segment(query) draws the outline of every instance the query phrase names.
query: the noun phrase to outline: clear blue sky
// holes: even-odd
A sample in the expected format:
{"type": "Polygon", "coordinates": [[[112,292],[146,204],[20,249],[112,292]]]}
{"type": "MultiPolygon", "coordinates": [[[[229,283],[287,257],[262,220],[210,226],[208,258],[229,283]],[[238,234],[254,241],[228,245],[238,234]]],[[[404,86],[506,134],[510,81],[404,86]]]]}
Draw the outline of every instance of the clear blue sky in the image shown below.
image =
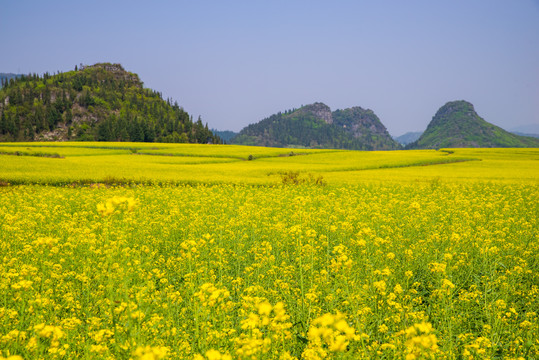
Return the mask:
{"type": "Polygon", "coordinates": [[[72,70],[78,63],[119,62],[128,70],[139,74],[145,85],[175,100],[196,118],[199,114],[212,128],[237,130],[277,112],[319,101],[328,104],[333,110],[356,106],[373,109],[392,135],[400,135],[408,131],[424,130],[438,108],[448,101],[464,99],[473,103],[476,110],[485,120],[508,129],[527,124],[539,124],[539,0],[431,0],[387,1],[383,0],[329,1],[306,0],[184,1],[55,1],[0,0],[0,72],[39,73],[72,70]]]}

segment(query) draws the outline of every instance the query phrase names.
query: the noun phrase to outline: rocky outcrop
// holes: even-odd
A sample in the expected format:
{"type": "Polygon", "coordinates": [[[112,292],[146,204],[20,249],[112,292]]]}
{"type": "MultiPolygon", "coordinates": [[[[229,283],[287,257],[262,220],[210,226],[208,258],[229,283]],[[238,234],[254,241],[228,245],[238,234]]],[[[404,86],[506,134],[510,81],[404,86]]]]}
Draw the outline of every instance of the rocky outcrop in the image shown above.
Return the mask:
{"type": "Polygon", "coordinates": [[[323,103],[317,102],[312,104],[304,106],[297,110],[299,114],[310,114],[319,119],[324,120],[328,124],[332,124],[333,120],[332,113],[330,107],[323,103]]]}
{"type": "Polygon", "coordinates": [[[355,107],[334,111],[332,115],[334,123],[334,125],[341,127],[357,139],[359,139],[364,142],[372,144],[374,148],[380,150],[399,149],[400,145],[391,137],[386,128],[372,110],[357,106],[355,107]]]}

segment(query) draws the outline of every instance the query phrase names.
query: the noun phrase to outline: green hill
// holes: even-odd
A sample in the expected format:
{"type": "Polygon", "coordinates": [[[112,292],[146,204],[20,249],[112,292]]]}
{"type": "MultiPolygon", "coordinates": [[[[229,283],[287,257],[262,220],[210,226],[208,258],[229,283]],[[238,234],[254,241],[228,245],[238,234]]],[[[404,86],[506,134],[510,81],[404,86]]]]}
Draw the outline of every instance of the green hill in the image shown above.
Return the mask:
{"type": "Polygon", "coordinates": [[[238,135],[230,141],[235,144],[278,147],[330,148],[364,150],[398,149],[399,145],[391,137],[376,115],[370,110],[365,110],[359,107],[332,112],[328,106],[322,103],[315,103],[300,108],[278,113],[242,129],[238,135]]]}
{"type": "Polygon", "coordinates": [[[101,63],[90,66],[83,66],[73,71],[51,75],[47,73],[42,76],[35,75],[24,75],[10,82],[0,90],[0,141],[19,141],[50,140],[121,141],[215,143],[222,141],[202,123],[200,118],[196,121],[176,103],[163,99],[160,93],[144,87],[137,74],[125,71],[120,64],[101,63]]]}
{"type": "Polygon", "coordinates": [[[489,123],[483,119],[476,113],[472,104],[462,100],[449,102],[440,108],[435,115],[425,131],[418,140],[408,145],[407,148],[414,149],[424,149],[470,147],[539,147],[539,139],[521,136],[510,133],[501,128],[489,123]]]}

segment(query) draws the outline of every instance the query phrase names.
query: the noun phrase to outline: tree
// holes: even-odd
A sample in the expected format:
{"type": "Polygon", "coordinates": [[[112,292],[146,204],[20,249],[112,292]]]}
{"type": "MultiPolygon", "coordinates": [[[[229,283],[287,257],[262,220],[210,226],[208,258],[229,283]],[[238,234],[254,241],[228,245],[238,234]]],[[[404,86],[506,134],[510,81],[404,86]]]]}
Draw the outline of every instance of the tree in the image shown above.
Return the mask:
{"type": "Polygon", "coordinates": [[[156,138],[156,134],[155,129],[152,125],[147,125],[147,129],[144,132],[145,139],[143,140],[146,142],[154,142],[156,138]]]}
{"type": "Polygon", "coordinates": [[[2,114],[0,116],[0,134],[7,134],[8,129],[7,120],[5,115],[3,111],[2,114]]]}
{"type": "Polygon", "coordinates": [[[72,123],[72,112],[71,107],[68,107],[64,113],[65,115],[64,114],[66,124],[69,125],[72,123]]]}
{"type": "Polygon", "coordinates": [[[49,106],[48,108],[47,119],[50,131],[51,130],[52,132],[60,120],[61,116],[54,106],[49,106]]]}
{"type": "Polygon", "coordinates": [[[144,141],[144,133],[142,128],[137,118],[136,118],[131,122],[129,132],[130,140],[134,142],[140,142],[144,141]]]}
{"type": "Polygon", "coordinates": [[[29,140],[32,141],[34,140],[35,132],[33,127],[30,121],[27,120],[26,123],[25,127],[26,127],[25,133],[25,137],[29,140]]]}
{"type": "Polygon", "coordinates": [[[110,120],[106,120],[101,122],[98,126],[98,130],[97,139],[99,141],[109,141],[113,140],[113,138],[111,128],[111,122],[110,120]]]}

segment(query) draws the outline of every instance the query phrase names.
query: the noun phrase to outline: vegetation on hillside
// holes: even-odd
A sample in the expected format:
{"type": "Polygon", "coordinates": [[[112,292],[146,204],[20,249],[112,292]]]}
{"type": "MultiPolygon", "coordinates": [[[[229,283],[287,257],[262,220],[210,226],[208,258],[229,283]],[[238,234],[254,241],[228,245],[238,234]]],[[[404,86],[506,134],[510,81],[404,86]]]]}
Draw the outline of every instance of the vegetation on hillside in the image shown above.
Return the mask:
{"type": "Polygon", "coordinates": [[[177,104],[169,99],[165,101],[160,93],[143,87],[138,75],[125,71],[120,64],[101,63],[91,66],[82,66],[73,71],[51,75],[46,73],[42,76],[26,75],[10,80],[0,91],[0,141],[67,140],[102,141],[221,143],[219,137],[215,136],[201,120],[193,121],[192,117],[177,104]]]}
{"type": "Polygon", "coordinates": [[[359,107],[353,107],[342,110],[337,110],[332,113],[333,124],[342,128],[363,144],[367,150],[390,150],[399,149],[400,145],[390,136],[387,130],[378,117],[372,110],[359,107]]]}
{"type": "Polygon", "coordinates": [[[515,135],[506,131],[501,128],[487,122],[476,113],[472,104],[462,100],[447,103],[439,109],[425,131],[418,140],[408,145],[407,148],[414,149],[442,148],[447,147],[453,148],[460,147],[539,147],[539,139],[515,135]]]}
{"type": "Polygon", "coordinates": [[[399,145],[391,139],[385,128],[373,112],[359,108],[340,110],[332,113],[327,105],[316,103],[299,108],[277,113],[257,123],[246,126],[231,142],[235,144],[265,146],[286,147],[321,148],[364,150],[391,149],[398,149],[399,145]]]}

